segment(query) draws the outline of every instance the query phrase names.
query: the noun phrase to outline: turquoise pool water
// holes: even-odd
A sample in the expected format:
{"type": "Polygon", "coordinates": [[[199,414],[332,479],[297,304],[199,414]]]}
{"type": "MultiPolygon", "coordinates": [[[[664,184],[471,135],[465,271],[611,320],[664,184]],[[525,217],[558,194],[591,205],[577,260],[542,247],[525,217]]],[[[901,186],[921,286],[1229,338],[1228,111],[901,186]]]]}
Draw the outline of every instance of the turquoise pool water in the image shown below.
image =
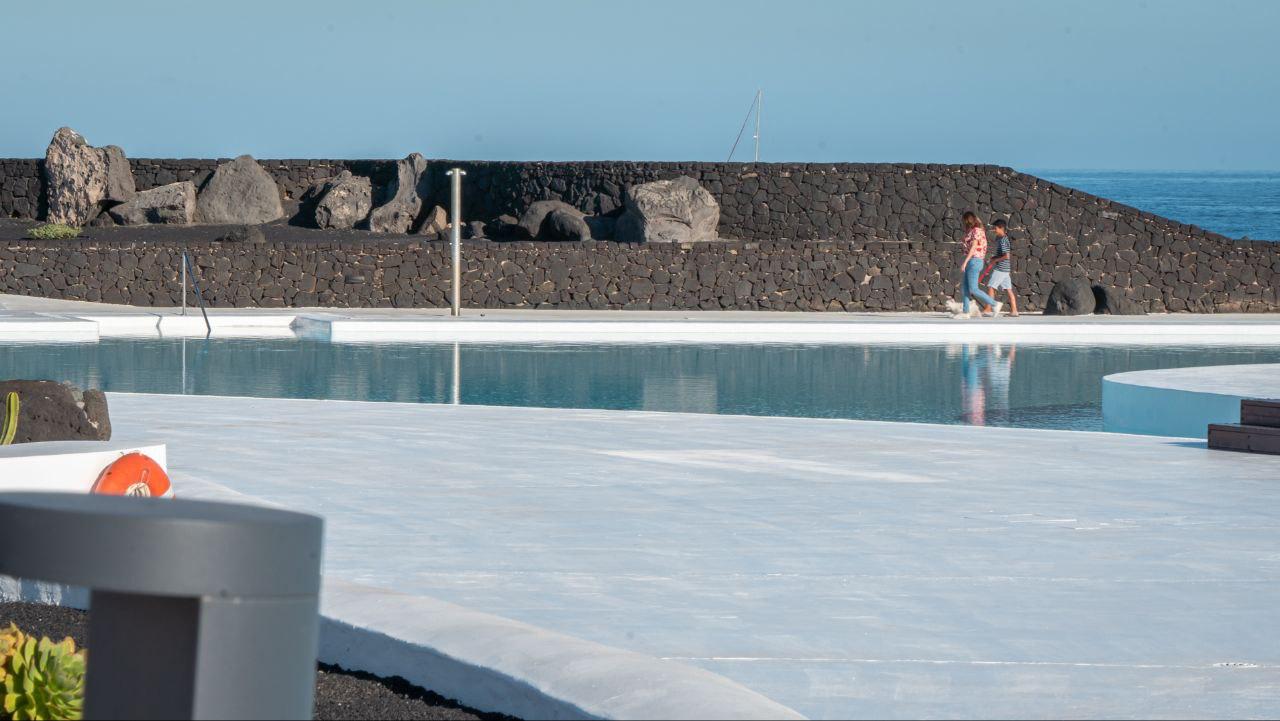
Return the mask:
{"type": "Polygon", "coordinates": [[[1217,364],[1280,362],[1280,347],[1100,347],[968,344],[911,346],[875,345],[818,346],[662,345],[457,345],[447,344],[344,344],[299,340],[207,340],[113,339],[91,344],[0,344],[0,378],[47,378],[118,391],[444,403],[453,401],[455,388],[464,404],[591,408],[862,419],[1093,430],[1101,430],[1101,377],[1121,371],[1217,364]]]}

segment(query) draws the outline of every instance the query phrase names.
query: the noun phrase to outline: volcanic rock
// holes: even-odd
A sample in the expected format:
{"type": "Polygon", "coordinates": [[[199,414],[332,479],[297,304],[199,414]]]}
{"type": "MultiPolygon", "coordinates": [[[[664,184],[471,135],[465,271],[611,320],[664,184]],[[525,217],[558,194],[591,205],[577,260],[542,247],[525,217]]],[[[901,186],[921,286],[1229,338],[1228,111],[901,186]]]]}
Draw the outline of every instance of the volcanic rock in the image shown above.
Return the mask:
{"type": "Polygon", "coordinates": [[[523,230],[523,234],[530,238],[542,239],[544,231],[544,224],[550,214],[554,211],[560,211],[566,214],[575,215],[581,219],[585,214],[570,204],[556,200],[543,200],[533,202],[520,218],[518,224],[523,230]]]}
{"type": "Polygon", "coordinates": [[[404,159],[397,162],[397,177],[386,189],[391,198],[385,203],[372,211],[369,221],[370,230],[381,233],[408,233],[414,230],[430,187],[427,160],[417,153],[412,153],[404,159]]]}
{"type": "Polygon", "coordinates": [[[270,222],[280,218],[284,215],[280,192],[274,180],[250,155],[243,155],[219,166],[198,193],[196,218],[197,222],[215,224],[258,224],[270,222]]]}
{"type": "Polygon", "coordinates": [[[1085,315],[1092,314],[1096,307],[1096,302],[1093,289],[1089,282],[1082,278],[1070,278],[1055,283],[1049,294],[1043,313],[1045,315],[1085,315]]]}
{"type": "Polygon", "coordinates": [[[18,443],[76,440],[110,440],[111,428],[106,398],[100,390],[82,390],[72,385],[50,381],[22,380],[0,381],[0,423],[4,423],[9,394],[16,393],[18,401],[17,427],[13,442],[18,443]]]}
{"type": "Polygon", "coordinates": [[[132,199],[109,209],[108,214],[119,225],[168,224],[188,225],[194,222],[197,201],[195,186],[191,181],[182,181],[136,193],[132,199]]]}
{"type": "Polygon", "coordinates": [[[650,182],[631,187],[626,193],[625,202],[626,210],[619,220],[615,233],[616,240],[627,242],[695,242],[716,240],[720,211],[719,205],[713,196],[690,177],[682,176],[674,179],[650,182]]]}
{"type": "Polygon", "coordinates": [[[325,182],[319,191],[314,210],[314,223],[316,227],[324,229],[350,229],[368,217],[372,206],[372,186],[368,177],[355,176],[349,171],[345,170],[336,177],[325,182]]]}

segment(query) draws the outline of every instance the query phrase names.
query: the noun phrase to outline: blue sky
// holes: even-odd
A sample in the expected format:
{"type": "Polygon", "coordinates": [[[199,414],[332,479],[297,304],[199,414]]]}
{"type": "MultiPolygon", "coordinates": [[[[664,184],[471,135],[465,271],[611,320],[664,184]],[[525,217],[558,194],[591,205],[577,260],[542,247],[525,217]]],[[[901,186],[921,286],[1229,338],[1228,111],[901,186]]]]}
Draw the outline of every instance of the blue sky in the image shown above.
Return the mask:
{"type": "MultiPolygon", "coordinates": [[[[1280,55],[1280,3],[1273,0],[1054,0],[897,0],[891,3],[848,0],[375,0],[166,2],[45,0],[9,4],[0,21],[0,157],[38,157],[58,125],[71,124],[95,144],[118,144],[131,156],[398,157],[410,152],[458,159],[545,159],[724,160],[757,87],[764,87],[763,161],[990,162],[1022,168],[1280,169],[1280,55]]],[[[750,159],[749,138],[735,159],[750,159]]]]}

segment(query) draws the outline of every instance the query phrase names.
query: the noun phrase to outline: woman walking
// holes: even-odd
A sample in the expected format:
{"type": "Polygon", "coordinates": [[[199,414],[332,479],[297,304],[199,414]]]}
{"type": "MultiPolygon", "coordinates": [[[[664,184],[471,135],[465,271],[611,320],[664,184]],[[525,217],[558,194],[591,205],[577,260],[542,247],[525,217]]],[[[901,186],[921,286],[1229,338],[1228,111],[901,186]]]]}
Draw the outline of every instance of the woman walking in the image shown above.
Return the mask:
{"type": "Polygon", "coordinates": [[[993,308],[993,317],[998,317],[1003,307],[1002,303],[996,301],[980,288],[980,277],[983,267],[987,250],[987,239],[983,223],[973,211],[966,211],[962,216],[965,232],[963,244],[965,256],[961,264],[962,280],[962,302],[948,301],[948,306],[954,319],[980,317],[982,305],[993,308]],[[981,304],[970,311],[971,298],[975,299],[981,304]]]}

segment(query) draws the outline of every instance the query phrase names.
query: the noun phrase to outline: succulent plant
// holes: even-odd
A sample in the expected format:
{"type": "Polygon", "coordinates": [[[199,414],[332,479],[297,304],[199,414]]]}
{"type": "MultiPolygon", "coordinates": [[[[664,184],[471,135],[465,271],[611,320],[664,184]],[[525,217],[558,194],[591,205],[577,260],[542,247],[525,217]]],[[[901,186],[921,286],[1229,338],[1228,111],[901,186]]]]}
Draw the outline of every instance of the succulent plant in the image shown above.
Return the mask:
{"type": "Polygon", "coordinates": [[[57,223],[50,223],[31,228],[28,232],[28,237],[35,239],[46,240],[62,240],[74,238],[80,235],[81,230],[77,227],[65,224],[57,223]]]}
{"type": "Polygon", "coordinates": [[[25,640],[25,635],[12,622],[7,630],[0,631],[0,688],[3,688],[3,683],[7,676],[7,670],[9,663],[9,658],[21,648],[25,640]]]}
{"type": "Polygon", "coordinates": [[[13,626],[0,634],[0,681],[3,687],[3,713],[16,721],[32,721],[48,719],[81,719],[82,713],[86,659],[84,650],[77,650],[74,641],[68,638],[56,643],[47,638],[37,639],[27,636],[13,626]]]}

